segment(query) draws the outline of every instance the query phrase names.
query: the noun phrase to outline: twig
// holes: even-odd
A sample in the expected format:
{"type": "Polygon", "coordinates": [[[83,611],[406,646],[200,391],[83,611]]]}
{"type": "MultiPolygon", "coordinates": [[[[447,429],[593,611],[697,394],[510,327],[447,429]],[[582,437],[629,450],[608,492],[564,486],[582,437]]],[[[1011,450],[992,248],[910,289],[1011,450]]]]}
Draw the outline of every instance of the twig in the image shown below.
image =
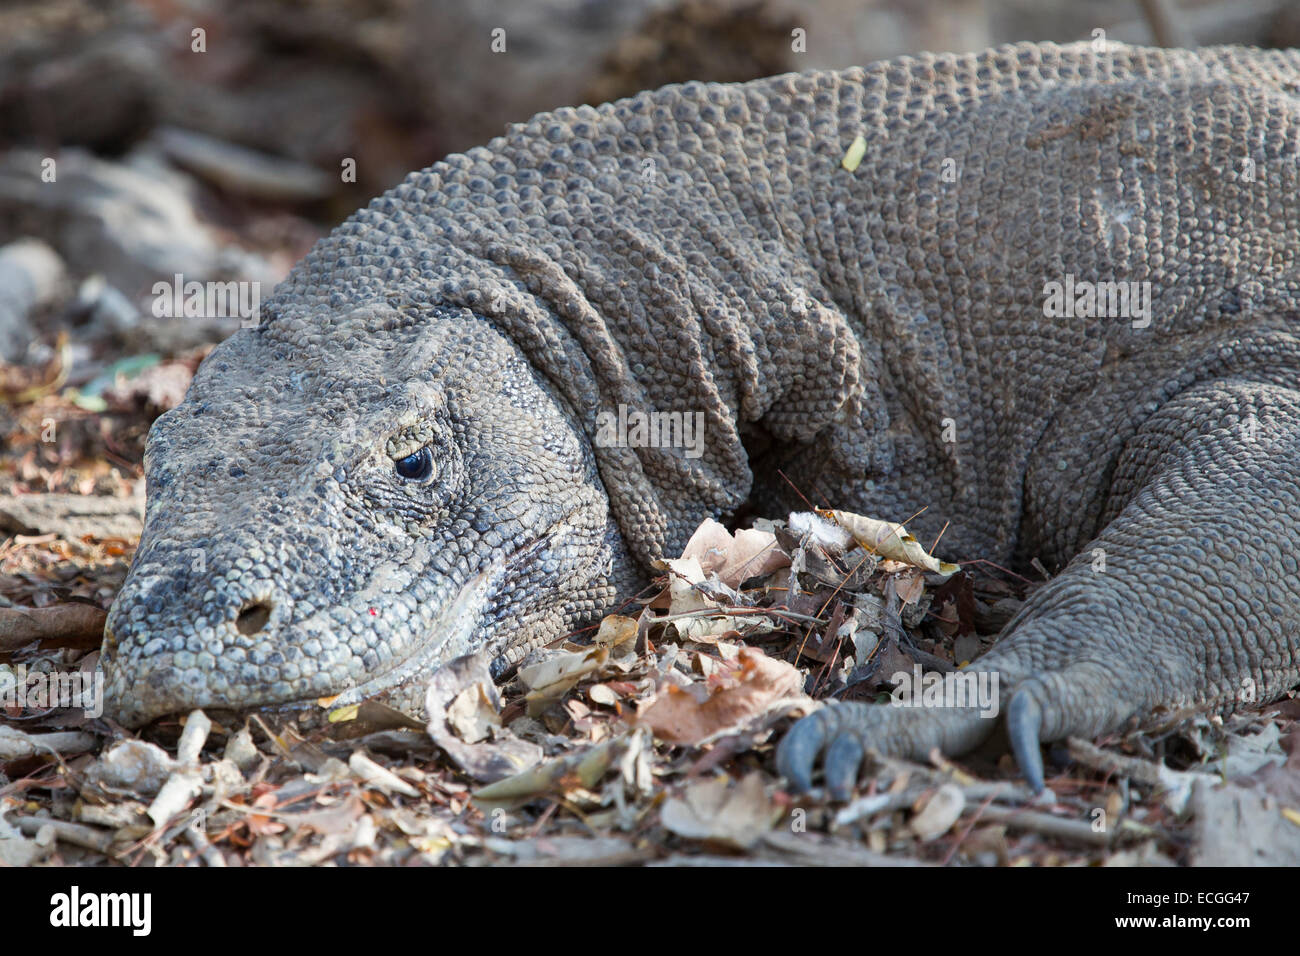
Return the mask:
{"type": "Polygon", "coordinates": [[[49,827],[59,841],[79,846],[107,855],[113,840],[113,835],[84,825],[62,820],[31,816],[14,816],[13,820],[24,834],[34,837],[43,827],[49,827]]]}
{"type": "Polygon", "coordinates": [[[1083,739],[1071,737],[1068,741],[1068,751],[1071,758],[1092,769],[1108,774],[1126,777],[1137,783],[1149,786],[1159,786],[1164,783],[1159,766],[1149,761],[1108,752],[1083,739]]]}
{"type": "Polygon", "coordinates": [[[1035,811],[990,807],[983,810],[981,817],[986,822],[1003,823],[1009,827],[1029,831],[1064,840],[1106,847],[1124,838],[1146,838],[1159,835],[1159,831],[1131,820],[1120,820],[1113,829],[1095,830],[1090,822],[1066,819],[1035,811]]]}

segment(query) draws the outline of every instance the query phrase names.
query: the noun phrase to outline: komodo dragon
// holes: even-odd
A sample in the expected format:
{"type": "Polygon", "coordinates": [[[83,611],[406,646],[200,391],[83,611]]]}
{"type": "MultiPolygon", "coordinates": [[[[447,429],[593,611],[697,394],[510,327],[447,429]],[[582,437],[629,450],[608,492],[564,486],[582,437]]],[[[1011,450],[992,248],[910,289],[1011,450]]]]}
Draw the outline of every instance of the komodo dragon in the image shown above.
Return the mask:
{"type": "MultiPolygon", "coordinates": [[[[257,327],[236,333],[204,361],[183,404],[158,419],[147,442],[147,521],[133,567],[109,618],[103,654],[110,708],[129,726],[184,708],[294,707],[328,694],[417,706],[430,671],[454,656],[486,648],[498,674],[529,647],[589,622],[637,588],[651,559],[677,553],[700,520],[751,506],[772,515],[800,505],[791,485],[835,506],[897,519],[925,509],[913,530],[926,537],[952,519],[939,551],[955,558],[1065,566],[1034,594],[976,668],[1000,674],[1007,734],[1028,782],[1043,787],[1041,741],[1102,734],[1159,706],[1224,709],[1280,696],[1300,678],[1300,53],[1225,48],[1179,51],[1044,43],[739,83],[675,85],[607,105],[545,112],[488,144],[415,173],[321,240],[265,303],[257,327]],[[703,451],[597,439],[601,420],[622,411],[702,413],[703,451]]],[[[818,764],[833,795],[852,788],[866,745],[896,755],[961,754],[992,735],[996,723],[965,709],[905,709],[841,702],[801,720],[780,745],[777,765],[796,787],[809,787],[818,764]]]]}

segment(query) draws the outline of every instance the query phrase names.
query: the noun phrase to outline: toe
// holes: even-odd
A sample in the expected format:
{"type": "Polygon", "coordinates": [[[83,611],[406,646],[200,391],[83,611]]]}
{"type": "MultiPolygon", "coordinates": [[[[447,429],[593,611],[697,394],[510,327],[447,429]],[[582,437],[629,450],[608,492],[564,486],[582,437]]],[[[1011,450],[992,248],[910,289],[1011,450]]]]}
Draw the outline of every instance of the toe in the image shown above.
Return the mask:
{"type": "Polygon", "coordinates": [[[857,781],[864,755],[864,748],[861,740],[856,733],[844,731],[834,737],[827,749],[825,763],[825,781],[830,797],[835,800],[846,800],[850,798],[857,781]]]}
{"type": "Polygon", "coordinates": [[[812,775],[814,766],[826,739],[826,729],[824,711],[818,711],[798,721],[779,743],[776,756],[778,770],[792,785],[795,792],[804,792],[812,788],[812,775]]]}
{"type": "Polygon", "coordinates": [[[1014,694],[1007,710],[1006,719],[1006,730],[1014,754],[1022,774],[1034,793],[1040,793],[1045,787],[1043,763],[1040,746],[1042,727],[1042,710],[1032,693],[1025,687],[1014,694]]]}

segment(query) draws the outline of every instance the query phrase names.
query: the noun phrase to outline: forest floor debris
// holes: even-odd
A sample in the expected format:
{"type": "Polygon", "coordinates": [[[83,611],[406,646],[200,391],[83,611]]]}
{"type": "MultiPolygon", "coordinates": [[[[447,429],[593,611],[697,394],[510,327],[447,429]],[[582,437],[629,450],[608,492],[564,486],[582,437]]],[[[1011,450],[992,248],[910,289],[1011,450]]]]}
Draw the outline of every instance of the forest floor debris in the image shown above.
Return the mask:
{"type": "MultiPolygon", "coordinates": [[[[0,721],[0,862],[141,865],[363,864],[1142,865],[1232,862],[1257,845],[1285,854],[1299,832],[1300,700],[1230,719],[1171,714],[1166,727],[1052,748],[1048,795],[1032,798],[1007,757],[934,758],[928,766],[884,757],[872,761],[853,801],[790,794],[773,771],[773,746],[791,722],[828,699],[888,699],[892,673],[913,668],[956,667],[988,647],[1007,612],[1033,584],[983,565],[939,568],[919,542],[884,548],[872,537],[901,531],[827,511],[732,533],[707,521],[680,558],[664,562],[656,586],[591,630],[530,654],[500,688],[491,682],[483,660],[461,659],[430,685],[428,715],[406,715],[372,702],[307,724],[261,715],[224,723],[199,712],[159,722],[137,737],[83,711],[9,706],[0,721]],[[1225,836],[1222,809],[1229,803],[1237,824],[1225,836]]],[[[67,539],[63,533],[11,534],[0,546],[0,665],[0,694],[40,674],[94,671],[98,642],[86,637],[119,587],[133,541],[87,532],[67,539]]]]}

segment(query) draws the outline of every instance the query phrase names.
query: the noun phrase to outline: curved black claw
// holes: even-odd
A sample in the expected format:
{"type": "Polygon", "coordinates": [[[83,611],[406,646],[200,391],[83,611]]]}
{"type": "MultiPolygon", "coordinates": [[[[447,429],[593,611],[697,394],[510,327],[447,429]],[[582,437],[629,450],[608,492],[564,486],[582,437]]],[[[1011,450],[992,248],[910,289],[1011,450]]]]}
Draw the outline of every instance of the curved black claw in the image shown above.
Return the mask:
{"type": "Polygon", "coordinates": [[[1024,688],[1014,694],[1007,709],[1006,718],[1006,732],[1022,775],[1034,793],[1040,793],[1045,789],[1044,772],[1040,745],[1040,735],[1042,724],[1042,711],[1036,699],[1024,688]]]}
{"type": "Polygon", "coordinates": [[[826,719],[822,710],[798,721],[783,738],[777,748],[776,759],[778,771],[790,782],[797,793],[811,790],[813,767],[826,739],[826,719]]]}
{"type": "Polygon", "coordinates": [[[834,800],[848,800],[852,795],[864,756],[864,746],[856,734],[842,731],[832,739],[827,751],[824,768],[825,780],[829,796],[834,800]]]}

